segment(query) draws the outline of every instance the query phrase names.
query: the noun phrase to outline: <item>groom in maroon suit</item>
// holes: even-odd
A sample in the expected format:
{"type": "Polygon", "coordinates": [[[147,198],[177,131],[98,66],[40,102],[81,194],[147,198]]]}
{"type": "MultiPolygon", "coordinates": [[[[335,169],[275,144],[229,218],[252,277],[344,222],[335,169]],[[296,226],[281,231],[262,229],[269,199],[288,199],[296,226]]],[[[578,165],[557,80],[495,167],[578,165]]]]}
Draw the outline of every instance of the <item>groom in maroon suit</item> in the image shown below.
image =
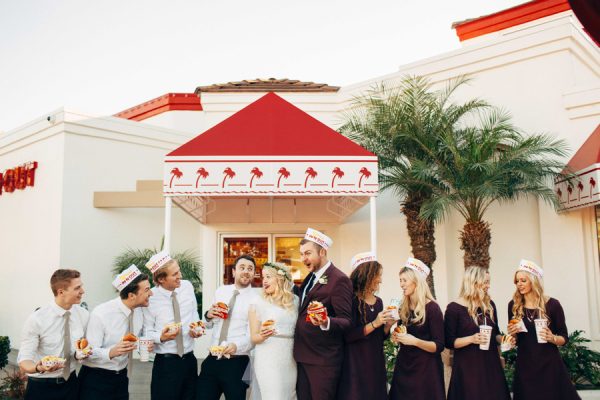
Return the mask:
{"type": "Polygon", "coordinates": [[[335,399],[343,361],[344,347],[344,333],[351,325],[352,284],[349,278],[328,260],[327,251],[333,241],[321,232],[308,228],[305,237],[300,243],[301,260],[310,271],[299,290],[300,301],[298,319],[296,325],[294,347],[294,357],[298,364],[297,392],[298,400],[331,400],[335,399]],[[319,301],[327,310],[327,316],[323,318],[318,314],[309,314],[307,323],[307,308],[311,301],[319,301]]]}

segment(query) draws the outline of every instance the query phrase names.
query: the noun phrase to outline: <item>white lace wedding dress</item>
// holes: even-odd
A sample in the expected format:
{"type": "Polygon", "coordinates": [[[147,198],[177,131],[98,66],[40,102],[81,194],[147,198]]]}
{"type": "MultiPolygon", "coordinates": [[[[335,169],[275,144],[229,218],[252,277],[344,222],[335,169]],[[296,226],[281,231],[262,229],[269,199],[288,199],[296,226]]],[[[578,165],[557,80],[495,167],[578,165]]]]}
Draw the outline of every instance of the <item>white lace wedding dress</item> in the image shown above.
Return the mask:
{"type": "Polygon", "coordinates": [[[252,399],[271,400],[297,400],[296,392],[297,368],[293,355],[294,332],[298,313],[298,298],[294,296],[294,305],[292,310],[287,310],[268,302],[259,296],[253,306],[256,311],[257,316],[260,321],[265,321],[271,319],[275,321],[276,335],[271,336],[262,343],[255,346],[253,365],[255,379],[252,390],[252,399]]]}

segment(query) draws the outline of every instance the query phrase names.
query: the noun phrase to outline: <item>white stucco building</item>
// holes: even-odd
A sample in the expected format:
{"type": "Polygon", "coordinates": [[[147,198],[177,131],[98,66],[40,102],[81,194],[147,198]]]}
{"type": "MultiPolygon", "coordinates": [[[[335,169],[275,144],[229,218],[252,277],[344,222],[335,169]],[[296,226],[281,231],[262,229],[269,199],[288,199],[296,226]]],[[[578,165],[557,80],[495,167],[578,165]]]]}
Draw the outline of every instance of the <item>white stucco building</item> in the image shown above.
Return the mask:
{"type": "MultiPolygon", "coordinates": [[[[574,155],[600,124],[600,50],[579,24],[567,2],[542,0],[457,25],[462,48],[401,67],[395,72],[341,88],[287,80],[259,80],[201,87],[188,94],[168,94],[112,116],[87,116],[60,109],[0,136],[0,172],[33,161],[37,162],[34,186],[0,195],[0,243],[4,272],[0,285],[0,303],[5,306],[0,316],[0,335],[9,335],[14,348],[19,346],[21,326],[29,312],[52,299],[48,282],[51,272],[60,266],[79,269],[83,274],[87,303],[92,307],[115,295],[110,283],[113,259],[126,248],[159,247],[164,228],[162,185],[165,155],[272,91],[331,128],[337,128],[352,98],[382,82],[390,87],[406,74],[423,75],[439,86],[460,75],[469,75],[473,80],[456,94],[457,101],[478,96],[512,112],[515,124],[527,132],[548,132],[567,141],[574,155]]],[[[535,199],[508,205],[495,205],[486,216],[492,227],[491,263],[492,293],[500,311],[501,326],[506,324],[506,305],[514,292],[513,274],[521,257],[534,260],[544,267],[546,293],[562,301],[570,331],[582,328],[600,349],[600,263],[599,250],[600,216],[593,203],[560,214],[535,199]]],[[[195,218],[177,207],[173,209],[171,250],[195,249],[203,264],[204,304],[208,304],[223,275],[223,265],[246,245],[263,258],[284,258],[294,254],[285,238],[302,236],[307,226],[323,230],[335,240],[329,257],[347,272],[352,255],[369,249],[369,207],[353,207],[346,213],[331,213],[322,205],[301,207],[299,202],[275,212],[270,202],[241,202],[222,200],[199,205],[204,208],[195,218]]],[[[397,198],[385,191],[377,197],[377,254],[385,269],[381,295],[385,302],[398,294],[397,271],[410,254],[409,241],[397,198]]],[[[438,298],[442,308],[457,295],[463,267],[457,234],[465,221],[455,213],[436,229],[437,260],[433,268],[438,298]]]]}

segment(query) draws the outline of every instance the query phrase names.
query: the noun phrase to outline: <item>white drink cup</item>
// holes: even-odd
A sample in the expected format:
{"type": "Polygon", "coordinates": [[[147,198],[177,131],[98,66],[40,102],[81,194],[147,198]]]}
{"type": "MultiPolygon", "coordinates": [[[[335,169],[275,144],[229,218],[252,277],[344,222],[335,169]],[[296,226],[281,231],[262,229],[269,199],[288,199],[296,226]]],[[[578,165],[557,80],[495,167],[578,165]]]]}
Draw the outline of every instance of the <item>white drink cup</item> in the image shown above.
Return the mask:
{"type": "Polygon", "coordinates": [[[549,320],[540,318],[541,319],[535,319],[534,321],[538,343],[548,343],[546,342],[548,341],[541,337],[541,333],[542,329],[547,327],[548,325],[548,321],[549,320]]]}
{"type": "Polygon", "coordinates": [[[492,326],[482,325],[478,328],[480,328],[480,334],[484,335],[486,342],[482,344],[478,345],[481,350],[489,350],[490,343],[492,331],[492,326]]]}
{"type": "Polygon", "coordinates": [[[149,360],[149,348],[152,343],[152,340],[147,338],[140,338],[138,342],[138,349],[140,356],[140,361],[143,362],[148,362],[149,360]]]}
{"type": "Polygon", "coordinates": [[[390,310],[390,316],[396,321],[400,319],[399,316],[399,308],[401,303],[400,299],[396,298],[392,298],[390,304],[390,306],[388,306],[388,310],[390,310]]]}

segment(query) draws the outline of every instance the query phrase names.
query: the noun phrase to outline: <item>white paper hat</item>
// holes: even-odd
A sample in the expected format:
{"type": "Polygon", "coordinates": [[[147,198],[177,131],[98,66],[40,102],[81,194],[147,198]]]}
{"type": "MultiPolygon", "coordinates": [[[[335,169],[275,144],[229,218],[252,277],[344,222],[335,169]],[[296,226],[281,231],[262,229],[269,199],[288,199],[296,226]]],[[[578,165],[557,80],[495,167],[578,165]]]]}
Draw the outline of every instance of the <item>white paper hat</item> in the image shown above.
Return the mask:
{"type": "Polygon", "coordinates": [[[130,283],[137,277],[142,273],[139,270],[136,266],[132,264],[126,269],[118,275],[115,278],[112,283],[115,288],[120,292],[130,283]]]}
{"type": "Polygon", "coordinates": [[[409,257],[405,263],[405,267],[412,269],[418,273],[423,277],[426,278],[430,273],[430,269],[426,264],[419,260],[415,258],[411,258],[409,257]]]}
{"type": "Polygon", "coordinates": [[[168,262],[172,260],[172,259],[169,254],[165,251],[161,251],[150,258],[150,260],[146,263],[146,267],[154,274],[154,273],[168,262]]]}
{"type": "Polygon", "coordinates": [[[520,262],[518,269],[519,270],[525,271],[531,273],[535,275],[539,278],[541,279],[543,276],[543,269],[535,263],[531,261],[523,259],[520,262]]]}
{"type": "Polygon", "coordinates": [[[327,250],[333,243],[333,240],[321,232],[318,231],[311,228],[308,228],[305,234],[305,239],[314,242],[322,247],[327,250]]]}
{"type": "Polygon", "coordinates": [[[377,261],[376,254],[370,251],[369,252],[365,252],[359,253],[354,256],[351,261],[351,269],[353,270],[361,264],[364,263],[368,262],[377,261]]]}

